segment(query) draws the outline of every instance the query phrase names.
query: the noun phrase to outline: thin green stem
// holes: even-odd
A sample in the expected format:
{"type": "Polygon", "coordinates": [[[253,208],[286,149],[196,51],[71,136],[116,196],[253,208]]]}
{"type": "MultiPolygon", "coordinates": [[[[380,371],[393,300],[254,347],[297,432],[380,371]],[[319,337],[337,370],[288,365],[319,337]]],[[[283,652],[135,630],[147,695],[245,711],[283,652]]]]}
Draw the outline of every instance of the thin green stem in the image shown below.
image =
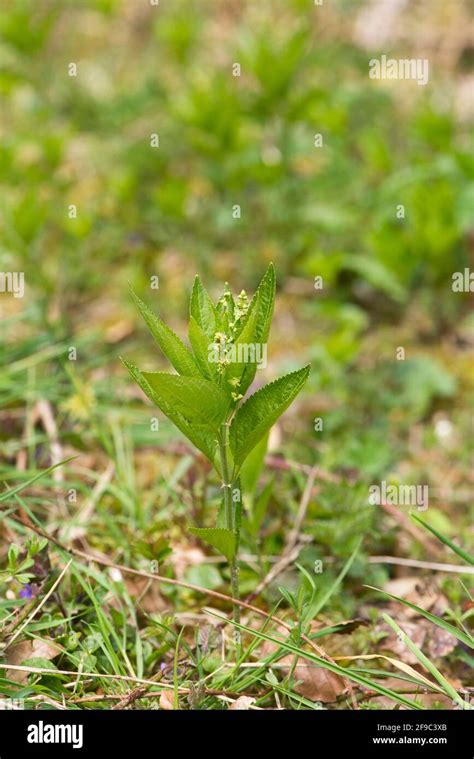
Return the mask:
{"type": "MultiPolygon", "coordinates": [[[[237,556],[235,556],[231,564],[231,581],[232,597],[239,600],[239,569],[237,560],[237,556]]],[[[235,622],[240,622],[240,606],[235,604],[233,609],[234,613],[233,616],[235,622]]],[[[240,631],[238,637],[240,643],[240,631]]]]}
{"type": "MultiPolygon", "coordinates": [[[[226,528],[231,531],[234,535],[236,543],[236,551],[230,565],[231,583],[232,598],[239,600],[239,572],[237,556],[238,528],[236,524],[235,511],[233,508],[232,496],[233,482],[229,472],[228,451],[228,420],[222,424],[219,439],[219,449],[221,469],[224,493],[224,508],[225,512],[226,528]]],[[[233,605],[233,614],[234,622],[240,623],[240,607],[236,604],[233,605]]],[[[237,627],[233,629],[239,634],[235,636],[236,644],[240,646],[240,632],[237,627]]]]}
{"type": "Polygon", "coordinates": [[[221,427],[221,431],[219,437],[219,449],[222,479],[223,483],[226,528],[233,531],[232,505],[231,492],[232,483],[230,479],[227,452],[227,424],[224,422],[221,427]]]}

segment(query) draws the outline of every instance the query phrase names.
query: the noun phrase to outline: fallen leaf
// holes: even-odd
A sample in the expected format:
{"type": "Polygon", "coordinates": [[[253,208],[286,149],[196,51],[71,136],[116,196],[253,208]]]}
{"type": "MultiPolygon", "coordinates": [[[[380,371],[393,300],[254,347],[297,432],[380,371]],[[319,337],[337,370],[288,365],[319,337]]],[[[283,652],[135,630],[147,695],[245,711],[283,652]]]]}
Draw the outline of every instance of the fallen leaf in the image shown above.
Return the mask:
{"type": "Polygon", "coordinates": [[[46,659],[51,660],[60,654],[64,649],[53,641],[49,639],[34,639],[32,648],[33,648],[32,654],[34,657],[38,657],[46,659]]]}
{"type": "MultiPolygon", "coordinates": [[[[381,625],[376,629],[390,632],[387,636],[380,641],[379,648],[392,653],[399,659],[409,664],[419,664],[418,660],[405,643],[386,625],[381,625]]],[[[423,645],[426,637],[426,629],[420,624],[416,624],[413,622],[403,621],[403,630],[407,637],[420,648],[423,649],[423,645]]]]}
{"type": "MultiPolygon", "coordinates": [[[[9,650],[7,648],[6,663],[13,665],[21,665],[26,660],[33,658],[40,658],[48,660],[52,660],[62,652],[62,647],[47,639],[27,639],[14,644],[9,650]]],[[[6,670],[6,677],[11,680],[20,684],[27,682],[29,674],[27,671],[15,670],[6,670]]]]}
{"type": "Polygon", "coordinates": [[[420,576],[406,576],[387,581],[383,586],[383,589],[392,594],[404,598],[416,588],[420,581],[420,576]]]}
{"type": "Polygon", "coordinates": [[[369,622],[367,620],[360,618],[353,618],[355,619],[339,621],[333,625],[341,629],[336,630],[334,634],[340,635],[349,634],[361,626],[369,626],[369,622]]]}
{"type": "MultiPolygon", "coordinates": [[[[31,640],[26,640],[15,644],[9,649],[7,649],[6,664],[21,665],[22,662],[31,656],[32,648],[32,644],[31,640]]],[[[18,683],[23,683],[27,681],[28,673],[23,671],[15,670],[6,670],[6,677],[11,680],[18,683]]]]}
{"type": "MultiPolygon", "coordinates": [[[[334,702],[338,696],[347,691],[347,687],[341,677],[323,668],[313,664],[299,657],[294,673],[294,681],[301,681],[294,688],[295,692],[310,700],[328,703],[334,702]]],[[[280,660],[282,674],[287,674],[294,660],[294,656],[290,654],[280,660]]],[[[272,642],[266,640],[262,647],[262,656],[266,656],[277,650],[278,646],[272,642]]],[[[285,636],[288,630],[278,625],[277,631],[285,636]]]]}
{"type": "Polygon", "coordinates": [[[452,652],[459,642],[455,637],[445,630],[436,626],[433,626],[429,633],[428,643],[427,647],[429,656],[431,658],[436,658],[443,657],[452,652]]]}
{"type": "Polygon", "coordinates": [[[334,673],[320,667],[309,664],[298,664],[295,670],[294,675],[295,680],[301,681],[295,687],[295,691],[299,694],[312,701],[320,701],[326,703],[330,703],[336,701],[337,697],[348,691],[342,678],[334,673]]]}
{"type": "Polygon", "coordinates": [[[172,690],[163,690],[160,695],[159,702],[160,709],[165,710],[174,710],[174,696],[172,690]]]}
{"type": "MultiPolygon", "coordinates": [[[[384,587],[386,591],[402,598],[426,611],[432,610],[433,613],[442,614],[448,605],[447,601],[438,588],[437,583],[430,579],[429,580],[411,576],[389,581],[384,587]]],[[[404,606],[403,615],[407,618],[412,618],[417,616],[417,611],[404,606]]]]}
{"type": "Polygon", "coordinates": [[[256,699],[251,697],[245,696],[241,696],[235,700],[229,708],[231,710],[249,710],[250,706],[254,704],[256,699]]]}
{"type": "Polygon", "coordinates": [[[105,335],[106,341],[113,344],[119,342],[129,335],[134,331],[134,324],[132,320],[124,318],[110,325],[105,331],[105,335]]]}
{"type": "MultiPolygon", "coordinates": [[[[420,688],[419,692],[411,694],[405,692],[404,698],[410,701],[416,702],[426,709],[434,708],[436,704],[444,709],[452,709],[452,700],[440,693],[424,693],[420,688]]],[[[370,699],[367,699],[365,703],[370,704],[372,708],[382,709],[386,710],[393,709],[393,699],[383,696],[378,696],[372,695],[370,699]]],[[[396,690],[401,688],[400,680],[396,676],[384,678],[383,683],[385,687],[396,690]]],[[[406,711],[409,707],[400,704],[397,708],[402,711],[406,711]]]]}

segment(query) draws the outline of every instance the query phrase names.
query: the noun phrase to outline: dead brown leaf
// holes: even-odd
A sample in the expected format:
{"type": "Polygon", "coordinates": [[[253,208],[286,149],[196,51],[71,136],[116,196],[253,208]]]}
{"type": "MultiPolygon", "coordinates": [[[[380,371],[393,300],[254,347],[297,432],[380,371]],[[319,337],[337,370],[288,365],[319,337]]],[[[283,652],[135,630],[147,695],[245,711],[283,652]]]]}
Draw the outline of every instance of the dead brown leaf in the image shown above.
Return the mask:
{"type": "Polygon", "coordinates": [[[312,701],[319,701],[325,703],[330,703],[335,701],[341,695],[347,691],[347,689],[342,678],[330,671],[307,663],[308,664],[298,664],[294,673],[295,680],[301,681],[295,687],[295,691],[299,694],[312,701]]]}
{"type": "Polygon", "coordinates": [[[256,699],[251,697],[245,696],[241,696],[235,700],[229,708],[231,710],[249,710],[250,706],[254,704],[256,699]]]}
{"type": "MultiPolygon", "coordinates": [[[[362,626],[369,626],[369,622],[367,620],[360,618],[353,618],[355,619],[339,621],[333,625],[342,628],[337,630],[334,634],[341,635],[346,635],[351,633],[355,630],[362,626]]],[[[313,625],[312,628],[313,631],[313,625]]]]}
{"type": "Polygon", "coordinates": [[[431,658],[438,658],[446,656],[454,650],[458,642],[456,638],[448,632],[443,629],[436,626],[432,625],[430,630],[427,647],[429,656],[431,658]]]}
{"type": "MultiPolygon", "coordinates": [[[[389,633],[379,644],[379,649],[393,653],[395,657],[409,664],[415,665],[419,663],[417,658],[400,638],[385,624],[378,626],[378,630],[382,630],[389,633]]],[[[407,621],[403,621],[402,626],[403,631],[410,639],[414,643],[420,648],[423,648],[426,636],[426,631],[423,625],[407,621]]]]}
{"type": "MultiPolygon", "coordinates": [[[[419,607],[426,611],[433,611],[433,613],[442,614],[447,606],[447,601],[440,591],[436,582],[431,579],[410,576],[389,581],[384,587],[386,591],[398,596],[419,607]]],[[[417,616],[417,611],[404,606],[403,615],[407,618],[412,618],[417,616]]]]}
{"type": "Polygon", "coordinates": [[[163,690],[160,695],[159,702],[160,709],[165,710],[174,710],[174,704],[173,702],[174,698],[172,690],[163,690]]]}
{"type": "MultiPolygon", "coordinates": [[[[34,657],[43,659],[52,660],[61,653],[62,648],[49,639],[38,639],[32,640],[28,639],[17,643],[7,650],[6,660],[7,664],[16,665],[21,665],[26,660],[34,657]]],[[[6,670],[6,677],[13,681],[21,684],[27,682],[29,673],[27,671],[15,670],[6,670]]]]}

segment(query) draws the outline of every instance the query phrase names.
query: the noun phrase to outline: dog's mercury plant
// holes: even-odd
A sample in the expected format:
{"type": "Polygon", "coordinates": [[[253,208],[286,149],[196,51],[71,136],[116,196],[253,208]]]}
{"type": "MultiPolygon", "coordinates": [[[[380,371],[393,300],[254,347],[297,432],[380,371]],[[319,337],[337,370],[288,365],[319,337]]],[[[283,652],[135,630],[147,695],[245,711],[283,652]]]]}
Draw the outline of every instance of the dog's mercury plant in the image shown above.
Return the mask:
{"type": "MultiPolygon", "coordinates": [[[[133,378],[148,397],[209,460],[216,470],[222,482],[223,498],[215,526],[211,528],[190,528],[191,533],[210,544],[225,556],[230,566],[233,598],[238,600],[238,553],[242,507],[239,475],[245,460],[299,393],[309,374],[308,366],[281,377],[245,398],[255,376],[260,354],[257,348],[266,345],[272,320],[275,296],[275,268],[271,263],[253,298],[249,301],[244,291],[235,299],[227,285],[221,299],[214,305],[199,278],[195,279],[191,297],[188,335],[191,349],[132,292],[133,297],[153,337],[178,374],[142,371],[124,359],[125,364],[133,378]]],[[[239,613],[235,605],[234,618],[238,623],[239,613]]]]}

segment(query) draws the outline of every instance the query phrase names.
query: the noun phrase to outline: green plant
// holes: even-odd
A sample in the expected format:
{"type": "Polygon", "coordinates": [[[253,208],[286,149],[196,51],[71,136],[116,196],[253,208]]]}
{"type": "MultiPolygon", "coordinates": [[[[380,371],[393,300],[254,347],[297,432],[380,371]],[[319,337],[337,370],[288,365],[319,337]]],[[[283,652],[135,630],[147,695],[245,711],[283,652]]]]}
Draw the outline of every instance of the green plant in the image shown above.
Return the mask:
{"type": "MultiPolygon", "coordinates": [[[[222,482],[223,496],[215,527],[190,528],[191,533],[206,541],[224,555],[230,566],[233,599],[239,597],[238,560],[242,506],[240,474],[247,458],[298,394],[309,374],[308,366],[279,378],[245,399],[266,349],[275,300],[275,268],[270,264],[253,298],[249,301],[244,291],[235,299],[227,287],[215,306],[197,276],[195,280],[190,303],[189,332],[190,349],[133,293],[133,297],[153,337],[178,373],[146,372],[123,360],[130,374],[149,398],[213,464],[222,482]]],[[[239,621],[239,610],[234,605],[234,619],[239,621]]]]}

